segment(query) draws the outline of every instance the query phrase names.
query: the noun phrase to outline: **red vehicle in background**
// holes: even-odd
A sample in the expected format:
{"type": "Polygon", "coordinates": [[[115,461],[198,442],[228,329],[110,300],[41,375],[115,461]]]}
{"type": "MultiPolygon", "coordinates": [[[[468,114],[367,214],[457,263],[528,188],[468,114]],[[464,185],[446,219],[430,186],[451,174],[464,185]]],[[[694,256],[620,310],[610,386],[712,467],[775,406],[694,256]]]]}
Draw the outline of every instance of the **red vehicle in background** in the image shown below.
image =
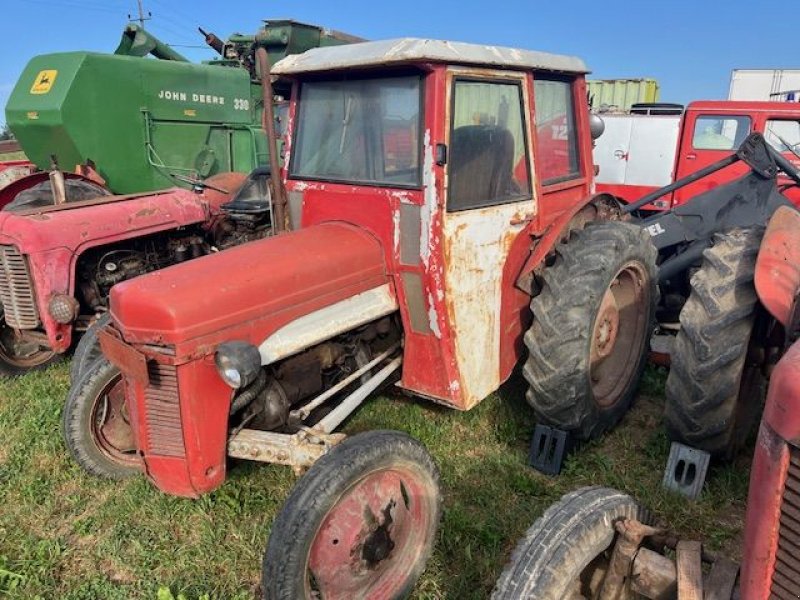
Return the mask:
{"type": "MultiPolygon", "coordinates": [[[[683,115],[604,114],[605,131],[595,144],[594,159],[599,171],[596,179],[598,191],[611,194],[629,203],[718,161],[737,149],[751,132],[760,132],[771,145],[796,165],[800,167],[800,103],[781,102],[697,101],[689,104],[683,115]]],[[[667,210],[719,185],[736,179],[747,173],[747,166],[742,164],[717,173],[662,197],[651,205],[652,209],[667,210]]],[[[800,205],[800,189],[788,190],[788,196],[796,205],[800,205]]]]}

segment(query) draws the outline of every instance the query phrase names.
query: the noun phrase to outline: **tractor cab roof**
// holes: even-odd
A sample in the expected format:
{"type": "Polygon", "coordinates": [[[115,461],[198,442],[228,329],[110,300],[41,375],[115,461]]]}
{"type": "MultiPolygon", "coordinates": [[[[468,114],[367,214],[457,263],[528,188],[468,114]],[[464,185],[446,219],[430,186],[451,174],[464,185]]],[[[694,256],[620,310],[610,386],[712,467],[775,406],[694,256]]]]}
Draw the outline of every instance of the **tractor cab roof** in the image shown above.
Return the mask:
{"type": "Polygon", "coordinates": [[[420,63],[441,63],[523,70],[533,69],[569,73],[588,73],[587,67],[581,59],[574,57],[520,49],[427,39],[400,38],[338,46],[312,49],[300,54],[289,56],[277,62],[272,69],[272,73],[283,76],[357,68],[363,68],[420,63]]]}

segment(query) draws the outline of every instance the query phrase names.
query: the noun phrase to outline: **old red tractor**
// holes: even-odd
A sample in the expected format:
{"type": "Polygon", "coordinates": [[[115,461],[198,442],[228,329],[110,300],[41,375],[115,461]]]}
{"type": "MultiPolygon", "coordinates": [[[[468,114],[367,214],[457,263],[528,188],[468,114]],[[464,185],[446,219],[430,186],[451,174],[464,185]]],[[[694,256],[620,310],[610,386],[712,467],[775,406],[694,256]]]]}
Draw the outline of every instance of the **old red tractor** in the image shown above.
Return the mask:
{"type": "MultiPolygon", "coordinates": [[[[467,410],[494,392],[521,362],[529,384],[528,399],[539,419],[589,439],[617,423],[633,400],[652,326],[655,289],[655,250],[643,228],[621,221],[618,205],[606,196],[593,194],[590,114],[586,103],[585,66],[579,59],[530,51],[428,40],[403,39],[314,50],[279,61],[272,72],[294,81],[287,141],[285,233],[120,283],[111,290],[110,321],[98,334],[104,355],[72,387],[64,413],[65,439],[75,459],[91,473],[119,478],[141,471],[164,492],[194,498],[224,483],[228,456],[306,468],[345,437],[333,432],[372,392],[387,384],[456,409],[467,410]]],[[[385,573],[413,574],[432,537],[408,538],[409,523],[436,521],[430,477],[408,467],[403,454],[375,439],[375,458],[367,484],[362,471],[343,469],[339,488],[321,486],[294,501],[309,529],[297,557],[301,575],[285,584],[265,572],[265,590],[285,598],[303,594],[301,585],[327,588],[326,597],[394,597],[409,581],[385,573]],[[341,497],[336,490],[364,488],[366,492],[341,497]],[[308,556],[317,566],[308,574],[308,556]]]]}
{"type": "Polygon", "coordinates": [[[703,550],[699,543],[677,541],[675,537],[651,526],[651,517],[631,496],[605,488],[586,488],[567,495],[549,509],[528,531],[497,584],[493,596],[497,600],[529,598],[538,600],[639,598],[691,600],[696,599],[788,600],[800,597],[800,371],[800,294],[800,213],[789,207],[780,207],[770,221],[758,255],[755,282],[762,304],[782,324],[789,347],[773,371],[752,465],[741,570],[737,579],[737,565],[703,550]],[[700,561],[713,564],[704,570],[700,561]],[[664,554],[675,556],[675,562],[664,554]]]}

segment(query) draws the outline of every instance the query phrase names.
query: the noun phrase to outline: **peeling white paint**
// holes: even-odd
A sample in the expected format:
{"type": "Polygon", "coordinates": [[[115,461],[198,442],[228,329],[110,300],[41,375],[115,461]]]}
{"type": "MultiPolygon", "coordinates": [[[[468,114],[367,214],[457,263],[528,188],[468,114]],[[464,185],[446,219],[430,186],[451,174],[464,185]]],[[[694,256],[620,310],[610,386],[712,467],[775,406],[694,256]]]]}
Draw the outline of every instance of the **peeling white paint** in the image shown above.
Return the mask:
{"type": "Polygon", "coordinates": [[[431,250],[433,219],[438,206],[438,201],[434,168],[433,149],[431,143],[431,135],[430,130],[426,129],[424,137],[424,151],[423,174],[424,198],[420,213],[421,223],[420,248],[420,257],[426,269],[429,265],[431,250]]]}
{"type": "Polygon", "coordinates": [[[393,255],[395,259],[399,259],[400,253],[400,237],[401,233],[400,220],[400,210],[395,208],[392,212],[393,228],[393,255]]]}
{"type": "Polygon", "coordinates": [[[405,190],[398,190],[389,192],[390,197],[395,199],[399,201],[404,204],[414,204],[411,193],[405,190]]]}
{"type": "Polygon", "coordinates": [[[429,292],[428,297],[428,312],[429,326],[432,332],[437,339],[441,339],[441,332],[438,321],[438,317],[432,297],[429,292]]]}
{"type": "Polygon", "coordinates": [[[388,283],[356,295],[298,318],[274,332],[259,345],[262,365],[268,365],[278,360],[297,353],[334,336],[396,311],[398,307],[394,293],[388,283]]]}
{"type": "Polygon", "coordinates": [[[455,345],[455,356],[459,374],[462,397],[467,407],[472,406],[496,390],[500,383],[500,311],[502,296],[502,274],[512,240],[523,230],[523,226],[510,226],[510,222],[521,213],[528,212],[533,202],[529,201],[444,214],[443,232],[448,248],[444,274],[447,309],[455,345]]]}

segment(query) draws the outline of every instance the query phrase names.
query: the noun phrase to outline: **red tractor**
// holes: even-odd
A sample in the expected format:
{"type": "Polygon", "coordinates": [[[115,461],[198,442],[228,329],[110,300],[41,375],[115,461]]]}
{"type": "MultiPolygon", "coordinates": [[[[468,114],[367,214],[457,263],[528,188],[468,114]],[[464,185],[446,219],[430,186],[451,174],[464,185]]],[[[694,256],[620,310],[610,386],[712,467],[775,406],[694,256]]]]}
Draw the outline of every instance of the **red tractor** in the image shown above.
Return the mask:
{"type": "Polygon", "coordinates": [[[317,585],[327,597],[394,597],[407,589],[433,537],[411,535],[414,523],[434,523],[438,517],[431,471],[412,468],[410,455],[376,439],[344,452],[356,439],[342,442],[344,456],[368,455],[368,476],[325,454],[345,437],[333,431],[373,392],[386,384],[459,410],[468,410],[496,390],[521,362],[529,384],[528,399],[539,419],[589,439],[617,423],[633,400],[653,324],[656,253],[644,228],[621,221],[618,205],[608,196],[593,194],[590,121],[582,60],[537,52],[430,40],[403,39],[313,50],[278,62],[272,72],[293,81],[286,146],[284,233],[118,284],[111,292],[110,321],[98,334],[103,354],[72,386],[64,413],[64,433],[73,457],[89,472],[118,478],[142,471],[162,491],[190,498],[207,493],[225,482],[228,457],[289,465],[300,471],[314,463],[340,475],[336,486],[304,486],[304,476],[290,502],[302,517],[284,533],[284,551],[301,574],[289,581],[271,576],[265,565],[264,585],[268,597],[297,597],[317,585]]]}
{"type": "Polygon", "coordinates": [[[770,221],[757,258],[755,282],[762,304],[783,326],[789,348],[775,367],[759,432],[751,474],[741,569],[737,582],[737,568],[730,560],[714,557],[695,542],[681,542],[650,525],[651,517],[631,496],[605,488],[585,488],[567,495],[548,510],[528,531],[499,580],[492,597],[497,600],[529,598],[539,600],[595,598],[619,600],[637,598],[692,600],[702,598],[756,600],[800,598],[800,382],[800,250],[800,213],[789,207],[780,207],[770,221]],[[704,578],[701,560],[712,563],[704,578]],[[673,552],[676,562],[664,555],[673,552]]]}

